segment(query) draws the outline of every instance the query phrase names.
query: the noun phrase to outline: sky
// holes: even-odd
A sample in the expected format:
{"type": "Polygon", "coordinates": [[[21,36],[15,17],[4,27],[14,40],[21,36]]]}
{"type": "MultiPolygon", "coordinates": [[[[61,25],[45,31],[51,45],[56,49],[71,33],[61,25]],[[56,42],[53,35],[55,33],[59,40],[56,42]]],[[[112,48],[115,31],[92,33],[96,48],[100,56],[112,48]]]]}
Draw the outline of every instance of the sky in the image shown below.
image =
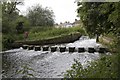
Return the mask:
{"type": "Polygon", "coordinates": [[[53,10],[55,17],[55,22],[58,23],[67,21],[72,22],[76,21],[75,20],[75,19],[79,19],[77,16],[76,18],[77,14],[76,10],[77,8],[77,3],[73,3],[76,1],[74,0],[24,0],[24,5],[21,5],[17,6],[18,8],[21,12],[20,13],[25,15],[27,11],[28,8],[37,4],[43,5],[42,6],[43,8],[48,7],[52,10],[53,10]]]}

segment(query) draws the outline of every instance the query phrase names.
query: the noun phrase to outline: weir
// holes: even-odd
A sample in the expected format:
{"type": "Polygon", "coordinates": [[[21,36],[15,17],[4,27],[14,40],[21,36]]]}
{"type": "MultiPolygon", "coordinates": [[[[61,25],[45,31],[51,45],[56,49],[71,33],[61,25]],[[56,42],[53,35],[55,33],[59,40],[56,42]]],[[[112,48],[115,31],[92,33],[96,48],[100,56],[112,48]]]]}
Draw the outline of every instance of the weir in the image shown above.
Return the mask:
{"type": "Polygon", "coordinates": [[[47,45],[24,45],[20,47],[22,48],[14,49],[3,52],[2,57],[3,61],[3,65],[7,65],[8,66],[6,69],[6,66],[3,66],[3,69],[6,73],[3,74],[8,78],[20,78],[24,75],[16,73],[17,70],[21,70],[23,67],[21,66],[26,66],[26,65],[35,71],[35,72],[30,71],[30,73],[34,75],[35,77],[40,78],[63,78],[64,76],[63,72],[64,73],[67,70],[71,68],[72,64],[74,64],[74,59],[77,59],[83,66],[84,67],[86,66],[88,61],[90,61],[98,59],[101,54],[98,53],[105,53],[109,51],[107,49],[100,44],[96,43],[96,40],[94,39],[88,39],[88,37],[84,37],[86,36],[82,37],[78,40],[77,41],[65,44],[47,45]],[[9,62],[8,64],[5,62],[9,62]]]}

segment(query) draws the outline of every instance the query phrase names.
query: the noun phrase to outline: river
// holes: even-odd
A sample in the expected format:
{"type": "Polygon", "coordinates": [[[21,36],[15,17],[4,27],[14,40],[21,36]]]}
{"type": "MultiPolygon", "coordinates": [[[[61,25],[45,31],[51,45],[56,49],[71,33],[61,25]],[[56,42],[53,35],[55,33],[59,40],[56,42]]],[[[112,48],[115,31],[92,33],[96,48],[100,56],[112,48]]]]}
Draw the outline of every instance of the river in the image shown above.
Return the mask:
{"type": "MultiPolygon", "coordinates": [[[[63,78],[66,71],[66,70],[71,69],[72,64],[74,63],[74,59],[78,60],[84,66],[86,66],[88,61],[90,61],[98,59],[100,56],[101,55],[97,52],[91,53],[86,52],[80,53],[76,52],[70,53],[67,51],[62,53],[58,51],[54,52],[46,51],[39,51],[29,50],[25,50],[21,48],[17,49],[9,50],[8,51],[2,52],[2,61],[4,76],[2,77],[11,78],[20,78],[26,74],[22,73],[16,73],[25,68],[22,67],[26,65],[29,68],[28,73],[30,73],[35,76],[33,77],[40,78],[63,78]]],[[[70,46],[81,47],[86,47],[84,48],[92,47],[97,48],[97,47],[102,45],[95,42],[97,41],[94,39],[89,39],[88,37],[84,36],[83,35],[80,39],[72,43],[65,44],[59,45],[55,45],[58,46],[64,46],[68,47],[70,46]]],[[[30,77],[32,77],[31,75],[30,77]]]]}

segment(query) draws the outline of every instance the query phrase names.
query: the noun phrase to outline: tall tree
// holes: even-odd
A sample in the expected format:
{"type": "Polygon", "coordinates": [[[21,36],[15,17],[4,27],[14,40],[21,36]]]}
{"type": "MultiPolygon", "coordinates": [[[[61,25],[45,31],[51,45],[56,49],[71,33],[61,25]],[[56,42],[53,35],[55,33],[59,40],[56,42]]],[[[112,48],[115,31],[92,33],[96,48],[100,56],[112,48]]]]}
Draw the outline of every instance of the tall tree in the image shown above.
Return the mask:
{"type": "Polygon", "coordinates": [[[14,21],[16,20],[19,15],[19,11],[16,6],[24,3],[17,0],[11,1],[12,0],[8,0],[5,2],[6,1],[2,2],[2,32],[5,33],[11,32],[12,29],[14,25],[14,21]]]}
{"type": "Polygon", "coordinates": [[[120,11],[119,6],[120,8],[120,2],[115,2],[117,3],[111,2],[108,3],[106,2],[103,3],[102,1],[101,3],[93,2],[87,3],[89,2],[83,3],[78,2],[78,7],[79,5],[78,12],[80,17],[82,21],[85,28],[89,35],[95,36],[96,33],[98,36],[105,33],[109,33],[109,32],[113,31],[117,33],[119,33],[120,30],[119,30],[120,28],[119,27],[119,22],[118,22],[119,20],[118,19],[120,18],[119,16],[120,12],[118,11],[120,11]],[[119,29],[116,29],[118,28],[119,28],[119,29]]]}
{"type": "Polygon", "coordinates": [[[34,6],[30,8],[29,8],[28,12],[29,11],[27,15],[27,16],[30,21],[32,26],[53,26],[54,24],[54,15],[53,11],[48,9],[49,8],[43,8],[39,5],[35,5],[37,6],[34,6]]]}

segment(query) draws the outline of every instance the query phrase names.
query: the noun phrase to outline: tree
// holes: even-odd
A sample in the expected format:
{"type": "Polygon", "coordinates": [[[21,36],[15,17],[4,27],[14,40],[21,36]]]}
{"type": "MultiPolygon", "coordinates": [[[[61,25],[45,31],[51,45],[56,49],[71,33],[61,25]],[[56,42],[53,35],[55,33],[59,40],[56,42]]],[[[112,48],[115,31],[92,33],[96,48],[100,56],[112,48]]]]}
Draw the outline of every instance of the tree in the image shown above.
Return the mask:
{"type": "Polygon", "coordinates": [[[120,2],[115,2],[117,3],[113,3],[112,6],[114,10],[110,13],[112,14],[109,14],[108,21],[111,22],[112,27],[111,28],[109,31],[110,32],[111,31],[118,37],[119,37],[120,40],[120,2]]]}
{"type": "Polygon", "coordinates": [[[37,6],[34,6],[30,8],[29,8],[28,12],[29,11],[27,15],[28,19],[29,19],[32,26],[53,26],[54,24],[54,15],[53,11],[48,9],[49,8],[43,8],[39,5],[35,5],[37,6]]]}
{"type": "MultiPolygon", "coordinates": [[[[19,16],[16,20],[15,23],[18,24],[20,22],[24,22],[22,23],[23,25],[23,29],[22,27],[23,30],[21,31],[28,31],[30,28],[30,23],[26,16],[20,15],[19,16]]],[[[17,25],[16,26],[17,28],[17,25]]]]}
{"type": "Polygon", "coordinates": [[[98,2],[100,3],[95,2],[87,3],[82,3],[78,2],[78,7],[79,5],[78,12],[80,17],[86,30],[90,36],[95,36],[96,33],[98,37],[99,36],[102,34],[108,33],[112,31],[113,32],[116,34],[117,32],[117,34],[120,33],[119,22],[118,22],[120,18],[119,13],[120,15],[120,8],[119,10],[120,4],[120,2],[115,3],[111,2],[110,3],[104,2],[106,3],[100,2],[102,3],[98,2]]]}
{"type": "Polygon", "coordinates": [[[11,48],[12,43],[18,38],[15,36],[15,32],[16,28],[15,30],[16,24],[16,20],[19,16],[19,11],[16,6],[24,3],[22,2],[21,2],[18,0],[13,0],[15,1],[11,0],[6,0],[6,3],[5,1],[1,2],[2,8],[2,34],[3,32],[2,37],[2,46],[3,50],[6,49],[11,49],[12,47],[11,48]]]}
{"type": "Polygon", "coordinates": [[[24,3],[17,0],[12,1],[10,0],[9,0],[5,2],[2,2],[2,32],[5,33],[11,32],[13,28],[15,25],[15,23],[14,23],[17,18],[19,15],[19,11],[16,6],[24,3]]]}

